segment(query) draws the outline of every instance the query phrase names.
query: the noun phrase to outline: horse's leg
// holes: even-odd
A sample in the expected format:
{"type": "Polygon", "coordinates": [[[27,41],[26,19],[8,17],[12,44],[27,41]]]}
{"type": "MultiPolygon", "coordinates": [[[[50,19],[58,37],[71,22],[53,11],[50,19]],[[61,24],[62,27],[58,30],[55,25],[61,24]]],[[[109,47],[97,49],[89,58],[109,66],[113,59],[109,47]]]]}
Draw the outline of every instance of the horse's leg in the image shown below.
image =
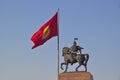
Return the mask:
{"type": "Polygon", "coordinates": [[[87,64],[85,63],[83,63],[83,65],[85,68],[85,72],[87,72],[87,64]]]}
{"type": "Polygon", "coordinates": [[[84,64],[85,68],[86,73],[87,71],[87,63],[89,59],[89,55],[87,54],[85,54],[86,58],[85,56],[85,62],[84,64]]]}
{"type": "Polygon", "coordinates": [[[68,68],[68,61],[66,64],[66,68],[64,72],[66,72],[68,68]]]}
{"type": "Polygon", "coordinates": [[[62,63],[61,64],[61,68],[63,71],[63,67],[62,66],[67,64],[64,62],[62,63]]]}
{"type": "Polygon", "coordinates": [[[85,72],[87,72],[87,64],[85,64],[85,72]]]}
{"type": "Polygon", "coordinates": [[[80,62],[79,64],[76,68],[76,72],[79,70],[77,69],[81,66],[80,62]]]}

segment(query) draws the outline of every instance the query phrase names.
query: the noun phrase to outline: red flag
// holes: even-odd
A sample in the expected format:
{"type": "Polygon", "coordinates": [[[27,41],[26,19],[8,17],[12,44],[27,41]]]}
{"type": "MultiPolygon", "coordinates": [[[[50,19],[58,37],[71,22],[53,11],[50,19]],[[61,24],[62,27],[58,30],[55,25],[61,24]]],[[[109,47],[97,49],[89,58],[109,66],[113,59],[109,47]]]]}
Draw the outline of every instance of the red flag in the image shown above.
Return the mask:
{"type": "Polygon", "coordinates": [[[58,11],[51,19],[42,26],[41,27],[35,34],[34,32],[34,34],[31,38],[32,42],[33,40],[34,46],[31,48],[33,49],[45,43],[46,41],[55,36],[58,36],[58,11]]]}

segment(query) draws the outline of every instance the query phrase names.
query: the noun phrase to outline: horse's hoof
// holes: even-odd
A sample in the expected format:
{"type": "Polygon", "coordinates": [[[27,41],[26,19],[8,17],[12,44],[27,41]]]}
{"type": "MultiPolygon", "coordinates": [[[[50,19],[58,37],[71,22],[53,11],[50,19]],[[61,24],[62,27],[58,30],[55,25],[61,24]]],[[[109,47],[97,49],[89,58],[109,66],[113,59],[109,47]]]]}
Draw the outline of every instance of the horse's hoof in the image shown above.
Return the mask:
{"type": "Polygon", "coordinates": [[[78,72],[78,70],[75,71],[78,72]]]}
{"type": "Polygon", "coordinates": [[[87,72],[87,70],[84,71],[87,72]]]}
{"type": "Polygon", "coordinates": [[[85,72],[87,72],[87,69],[85,69],[85,72]]]}

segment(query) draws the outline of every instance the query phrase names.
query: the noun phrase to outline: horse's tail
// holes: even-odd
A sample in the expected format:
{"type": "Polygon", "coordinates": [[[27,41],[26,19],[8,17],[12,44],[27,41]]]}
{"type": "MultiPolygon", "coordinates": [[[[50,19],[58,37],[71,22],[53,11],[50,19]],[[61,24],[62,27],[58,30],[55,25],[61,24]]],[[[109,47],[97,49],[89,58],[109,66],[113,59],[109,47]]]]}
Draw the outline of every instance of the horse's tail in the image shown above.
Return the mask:
{"type": "Polygon", "coordinates": [[[85,54],[85,64],[87,67],[87,63],[89,59],[89,54],[85,54]]]}

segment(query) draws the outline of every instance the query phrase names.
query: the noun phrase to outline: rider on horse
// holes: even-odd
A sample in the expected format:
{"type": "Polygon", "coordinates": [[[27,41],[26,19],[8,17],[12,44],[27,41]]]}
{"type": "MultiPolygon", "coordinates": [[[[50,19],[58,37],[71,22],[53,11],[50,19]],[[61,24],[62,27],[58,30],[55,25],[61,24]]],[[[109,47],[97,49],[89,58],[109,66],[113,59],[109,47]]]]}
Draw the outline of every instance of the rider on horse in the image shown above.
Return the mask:
{"type": "Polygon", "coordinates": [[[78,71],[78,69],[82,64],[85,68],[85,71],[87,71],[87,63],[89,58],[89,54],[82,54],[82,52],[81,52],[83,48],[78,45],[77,46],[76,40],[77,40],[79,39],[75,38],[74,39],[73,45],[69,48],[70,47],[64,47],[62,50],[62,55],[64,58],[64,62],[61,63],[61,69],[63,70],[63,67],[62,66],[65,65],[66,65],[66,68],[64,72],[66,72],[68,67],[68,64],[74,65],[72,64],[77,62],[80,64],[76,67],[76,71],[78,71]],[[78,54],[79,53],[81,54],[78,54]]]}
{"type": "Polygon", "coordinates": [[[71,66],[73,64],[76,56],[77,56],[78,51],[79,49],[80,54],[82,54],[82,49],[85,49],[79,46],[77,46],[76,40],[79,40],[76,38],[74,38],[74,40],[73,44],[70,49],[71,57],[72,57],[71,62],[72,62],[71,66]],[[78,47],[79,47],[80,48],[78,48],[78,47]]]}

